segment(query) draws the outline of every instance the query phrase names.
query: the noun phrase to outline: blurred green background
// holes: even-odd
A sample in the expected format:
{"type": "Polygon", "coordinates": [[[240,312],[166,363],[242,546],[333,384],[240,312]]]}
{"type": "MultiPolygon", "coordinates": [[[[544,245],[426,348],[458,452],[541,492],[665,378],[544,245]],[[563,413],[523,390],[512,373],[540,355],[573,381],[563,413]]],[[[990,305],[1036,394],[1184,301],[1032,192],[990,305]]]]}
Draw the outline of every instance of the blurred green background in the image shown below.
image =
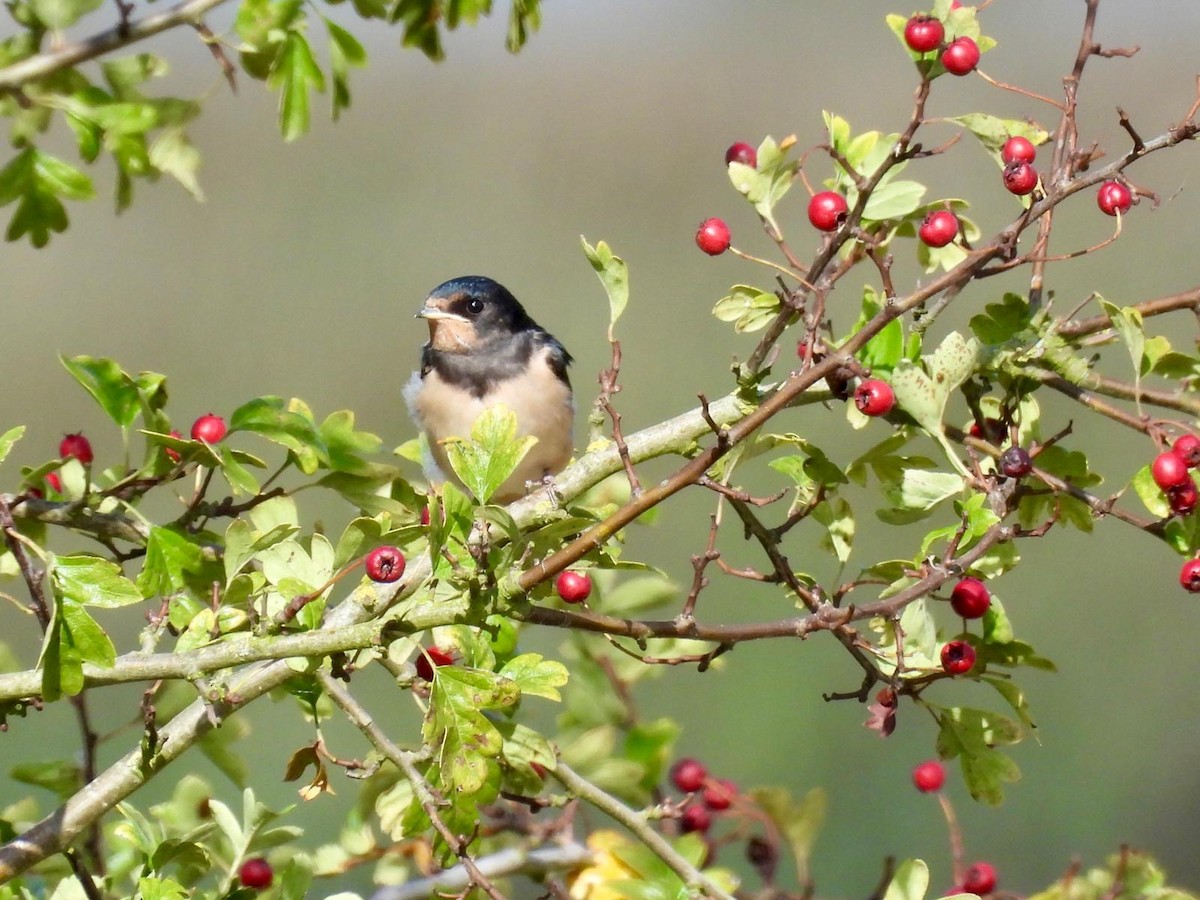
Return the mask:
{"type": "MultiPolygon", "coordinates": [[[[413,315],[429,288],[457,274],[488,274],[507,284],[576,357],[575,390],[586,408],[607,358],[605,296],[580,251],[578,235],[607,240],[631,265],[632,303],[619,328],[625,360],[618,404],[631,431],[729,390],[728,363],[754,346],[707,314],[732,283],[773,284],[769,272],[731,257],[703,258],[691,241],[698,221],[724,215],[742,249],[771,253],[751,211],[730,188],[721,158],[729,142],[796,133],[802,149],[822,140],[821,109],[845,115],[855,130],[903,128],[916,78],[882,16],[913,11],[873,0],[839,3],[598,0],[545,4],[543,28],[517,58],[503,52],[504,15],[449,37],[443,65],[398,48],[398,34],[343,20],[370,48],[370,67],[353,74],[354,106],[335,127],[319,118],[310,136],[290,146],[277,137],[274,96],[244,77],[233,96],[192,32],[162,36],[148,47],[172,60],[171,90],[211,93],[195,130],[208,202],[199,206],[173,184],[139,185],[133,209],[116,218],[105,200],[71,207],[72,228],[44,250],[5,245],[1,428],[24,422],[30,429],[5,471],[50,458],[63,432],[85,429],[101,462],[117,458],[119,438],[55,360],[58,353],[116,357],[126,368],[167,373],[177,423],[269,393],[305,398],[319,415],[348,407],[391,448],[415,434],[398,397],[426,336],[413,315]]],[[[1074,858],[1097,864],[1123,841],[1159,854],[1176,882],[1200,889],[1200,775],[1196,747],[1200,694],[1190,682],[1197,608],[1175,582],[1179,561],[1166,546],[1107,521],[1090,537],[1060,530],[1021,546],[1027,564],[996,584],[1020,635],[1061,666],[1058,675],[1020,675],[1041,728],[1013,753],[1025,776],[999,810],[973,805],[953,771],[949,787],[965,829],[968,855],[995,863],[1004,889],[1028,893],[1063,873],[1074,858]]],[[[821,895],[865,896],[877,883],[885,855],[925,857],[933,865],[935,889],[950,886],[947,839],[935,802],[911,790],[909,769],[932,752],[932,723],[905,706],[896,735],[884,742],[863,727],[865,707],[820,696],[857,687],[857,670],[830,640],[747,644],[726,657],[723,672],[663,671],[638,701],[643,717],[675,716],[686,728],[679,749],[740,783],[827,788],[830,817],[816,847],[815,876],[821,895]]],[[[1198,7],[1184,0],[1103,3],[1096,38],[1107,46],[1142,46],[1134,60],[1092,60],[1081,95],[1081,141],[1124,150],[1113,106],[1123,106],[1146,137],[1181,119],[1193,99],[1198,7]]],[[[1125,304],[1195,285],[1194,146],[1155,156],[1130,172],[1166,202],[1136,207],[1117,246],[1050,271],[1059,311],[1071,310],[1094,290],[1125,304]]],[[[999,45],[981,64],[992,77],[1057,98],[1075,53],[1084,3],[996,0],[981,19],[999,45]]],[[[986,234],[1016,213],[993,165],[969,138],[944,155],[909,168],[937,196],[966,198],[986,234]]],[[[690,554],[702,548],[713,498],[696,491],[672,501],[654,528],[634,530],[630,552],[687,581],[690,554]]],[[[1048,432],[1077,419],[1070,446],[1088,451],[1114,491],[1150,458],[1150,443],[1059,404],[1045,412],[1048,432]]],[[[277,806],[295,801],[294,786],[279,783],[286,751],[311,738],[289,706],[252,710],[255,733],[245,743],[261,794],[277,806]]],[[[930,116],[981,110],[1054,124],[1053,108],[972,78],[938,81],[930,116]]],[[[704,619],[774,619],[789,613],[776,593],[717,576],[699,604],[704,619]]],[[[0,736],[4,766],[47,756],[47,726],[68,756],[75,746],[71,716],[62,703],[0,736]]],[[[851,435],[841,410],[810,409],[777,424],[811,437],[844,462],[883,426],[851,435]]],[[[1054,249],[1060,253],[1099,242],[1112,231],[1087,194],[1060,211],[1054,249]]],[[[856,562],[913,553],[915,536],[884,533],[866,494],[852,495],[860,521],[856,562]]],[[[934,331],[941,334],[1022,281],[1017,277],[975,284],[934,331]]],[[[33,621],[0,604],[0,630],[29,665],[39,643],[33,621]]],[[[780,219],[801,259],[816,245],[797,186],[780,219]]],[[[796,566],[829,576],[812,532],[800,529],[785,549],[796,566]]],[[[300,811],[314,844],[336,834],[330,797],[300,811]]],[[[848,278],[829,305],[840,329],[852,322],[863,275],[848,278]]],[[[99,717],[111,729],[136,713],[136,693],[111,690],[99,717]]],[[[753,560],[735,528],[724,529],[719,547],[735,565],[753,560]]],[[[900,286],[921,276],[905,247],[895,267],[900,286]]],[[[977,699],[968,686],[936,691],[939,702],[977,699]]],[[[831,171],[815,154],[807,170],[815,181],[831,171]]],[[[0,804],[25,791],[0,780],[0,804]]],[[[232,11],[220,10],[209,24],[227,30],[232,11]]],[[[111,187],[111,172],[94,172],[102,191],[111,187]]],[[[953,133],[933,126],[927,146],[953,133]]],[[[362,751],[349,734],[341,756],[362,751]]],[[[553,649],[559,634],[533,637],[553,649]]]]}

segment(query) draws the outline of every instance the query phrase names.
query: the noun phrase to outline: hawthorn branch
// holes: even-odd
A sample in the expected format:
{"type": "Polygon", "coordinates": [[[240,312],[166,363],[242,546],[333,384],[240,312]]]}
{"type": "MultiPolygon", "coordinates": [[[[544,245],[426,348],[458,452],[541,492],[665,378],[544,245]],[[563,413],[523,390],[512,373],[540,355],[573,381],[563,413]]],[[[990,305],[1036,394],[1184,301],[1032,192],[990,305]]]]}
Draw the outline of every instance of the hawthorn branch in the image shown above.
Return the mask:
{"type": "Polygon", "coordinates": [[[611,817],[625,827],[679,876],[689,890],[689,894],[725,900],[734,900],[731,896],[720,889],[676,851],[666,839],[650,825],[645,815],[629,807],[613,796],[601,790],[578,774],[560,759],[550,774],[575,796],[611,817]]]}
{"type": "Polygon", "coordinates": [[[0,69],[0,92],[16,92],[29,83],[182,25],[195,25],[202,22],[203,15],[227,0],[186,0],[166,10],[135,21],[124,19],[113,27],[77,42],[64,45],[52,50],[40,53],[0,69]]]}
{"type": "Polygon", "coordinates": [[[494,900],[506,900],[487,876],[480,870],[467,850],[471,839],[454,834],[442,819],[438,811],[438,800],[431,786],[417,768],[418,755],[400,748],[383,731],[365,709],[341,682],[322,670],[316,674],[324,690],[341,709],[353,725],[359,729],[374,747],[401,770],[411,785],[418,800],[433,825],[459,859],[470,879],[469,886],[478,887],[494,900]]]}
{"type": "MultiPolygon", "coordinates": [[[[1135,304],[1131,308],[1135,310],[1144,318],[1181,310],[1200,312],[1200,286],[1175,294],[1135,304]]],[[[1105,313],[1077,321],[1065,321],[1058,324],[1055,330],[1059,335],[1068,340],[1075,340],[1113,327],[1110,317],[1105,313]]]]}

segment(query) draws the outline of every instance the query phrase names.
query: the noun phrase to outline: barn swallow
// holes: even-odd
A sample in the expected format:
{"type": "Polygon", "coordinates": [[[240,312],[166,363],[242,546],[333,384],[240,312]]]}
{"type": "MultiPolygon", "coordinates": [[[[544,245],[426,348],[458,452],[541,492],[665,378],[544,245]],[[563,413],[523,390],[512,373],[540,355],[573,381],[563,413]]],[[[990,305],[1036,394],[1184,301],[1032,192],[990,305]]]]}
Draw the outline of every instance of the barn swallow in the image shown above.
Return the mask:
{"type": "Polygon", "coordinates": [[[416,316],[427,321],[431,338],[422,348],[420,371],[414,373],[403,393],[415,421],[425,433],[432,458],[426,460],[426,473],[432,483],[450,480],[462,487],[449,464],[443,443],[449,437],[469,438],[475,420],[485,408],[502,403],[516,414],[520,436],[532,435],[538,439],[518,466],[490,500],[506,504],[527,494],[531,482],[538,483],[561,470],[572,456],[574,403],[566,368],[573,359],[560,342],[533,320],[511,292],[490,278],[466,275],[446,282],[433,290],[416,316]]]}

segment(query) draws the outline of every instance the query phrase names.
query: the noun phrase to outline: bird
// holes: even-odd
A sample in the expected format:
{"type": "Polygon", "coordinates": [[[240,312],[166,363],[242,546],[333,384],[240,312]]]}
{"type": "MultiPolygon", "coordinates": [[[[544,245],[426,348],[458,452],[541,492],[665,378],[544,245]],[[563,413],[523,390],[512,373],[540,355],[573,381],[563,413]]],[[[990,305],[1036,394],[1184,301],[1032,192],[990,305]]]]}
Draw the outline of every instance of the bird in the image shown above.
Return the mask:
{"type": "Polygon", "coordinates": [[[416,317],[427,320],[430,338],[423,346],[419,370],[414,372],[403,393],[414,422],[425,433],[430,457],[425,460],[426,475],[433,484],[448,480],[463,488],[450,466],[443,442],[448,438],[469,438],[474,421],[485,409],[502,403],[516,415],[519,435],[538,439],[511,475],[488,501],[504,505],[526,495],[532,485],[540,484],[563,469],[573,454],[574,400],[567,369],[573,359],[560,341],[533,320],[510,290],[486,276],[461,276],[440,284],[428,296],[416,317]]]}

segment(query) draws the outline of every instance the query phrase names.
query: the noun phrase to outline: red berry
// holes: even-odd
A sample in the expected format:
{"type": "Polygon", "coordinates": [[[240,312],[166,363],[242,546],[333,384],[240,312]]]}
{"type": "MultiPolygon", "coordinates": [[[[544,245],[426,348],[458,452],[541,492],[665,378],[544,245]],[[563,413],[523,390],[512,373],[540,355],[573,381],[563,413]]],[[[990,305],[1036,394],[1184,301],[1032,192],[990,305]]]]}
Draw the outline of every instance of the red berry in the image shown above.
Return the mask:
{"type": "Polygon", "coordinates": [[[967,577],[958,582],[951,593],[951,605],[955,612],[965,619],[974,619],[982,617],[990,607],[991,599],[990,593],[981,580],[971,577],[967,577]]]}
{"type": "Polygon", "coordinates": [[[690,793],[698,791],[702,788],[708,776],[706,767],[698,761],[692,758],[684,758],[677,761],[670,770],[670,778],[675,787],[683,793],[690,793]]]}
{"type": "Polygon", "coordinates": [[[964,36],[956,39],[948,45],[941,55],[941,63],[947,71],[956,76],[965,76],[975,69],[980,59],[981,54],[978,46],[972,38],[964,36]]]}
{"type": "Polygon", "coordinates": [[[1032,471],[1032,458],[1029,452],[1018,446],[1012,446],[1005,450],[1000,457],[999,464],[1000,471],[1006,476],[1012,478],[1023,478],[1032,471]]]}
{"type": "Polygon", "coordinates": [[[1006,141],[1001,150],[1001,158],[1006,166],[1015,162],[1024,162],[1032,164],[1036,157],[1036,149],[1033,143],[1023,136],[1011,136],[1006,141]]]}
{"type": "Polygon", "coordinates": [[[919,237],[928,246],[938,248],[946,246],[956,238],[959,232],[959,221],[956,215],[948,209],[934,210],[927,214],[918,230],[919,237]]]}
{"type": "Polygon", "coordinates": [[[731,234],[729,228],[722,219],[713,217],[703,221],[696,232],[695,239],[697,246],[705,253],[711,256],[720,255],[728,249],[731,243],[731,234]]]}
{"type": "Polygon", "coordinates": [[[831,191],[824,191],[816,194],[810,199],[807,212],[810,223],[819,230],[827,232],[835,231],[845,220],[848,210],[848,204],[846,200],[841,194],[831,191]]]}
{"type": "Polygon", "coordinates": [[[269,862],[261,856],[244,860],[239,870],[239,879],[242,886],[258,890],[267,889],[273,882],[273,870],[269,862]]]}
{"type": "Polygon", "coordinates": [[[744,142],[736,142],[727,149],[725,156],[725,161],[727,165],[733,162],[741,163],[752,168],[757,167],[757,153],[754,147],[744,142]]]}
{"type": "Polygon", "coordinates": [[[969,867],[964,876],[962,887],[965,892],[982,895],[991,893],[995,890],[997,882],[996,872],[993,866],[986,862],[976,862],[969,867]]]}
{"type": "Polygon", "coordinates": [[[567,603],[581,603],[589,597],[592,586],[591,580],[588,574],[569,570],[565,570],[558,575],[555,584],[556,591],[561,599],[567,603]]]}
{"type": "Polygon", "coordinates": [[[938,792],[942,787],[945,780],[945,769],[941,762],[936,760],[928,760],[917,765],[912,772],[912,779],[916,788],[923,793],[938,792]]]}
{"type": "Polygon", "coordinates": [[[51,471],[45,477],[46,484],[55,492],[62,493],[63,487],[60,476],[57,472],[51,471]]]}
{"type": "Polygon", "coordinates": [[[942,647],[941,654],[942,667],[947,673],[953,675],[963,674],[973,669],[976,659],[976,650],[971,644],[963,640],[950,640],[942,647]]]}
{"type": "Polygon", "coordinates": [[[1195,593],[1200,593],[1200,559],[1192,559],[1185,562],[1180,573],[1180,582],[1183,587],[1190,592],[1195,593]]]}
{"type": "Polygon", "coordinates": [[[1172,513],[1179,516],[1189,515],[1195,510],[1197,503],[1200,499],[1200,494],[1194,481],[1190,479],[1179,486],[1170,489],[1166,492],[1172,513]]]}
{"type": "Polygon", "coordinates": [[[198,418],[194,423],[191,429],[191,439],[211,444],[219,443],[227,433],[227,427],[224,419],[211,413],[208,413],[198,418]]]}
{"type": "Polygon", "coordinates": [[[1200,437],[1190,433],[1185,433],[1175,440],[1172,446],[1172,450],[1183,459],[1189,468],[1194,468],[1200,465],[1200,437]]]}
{"type": "Polygon", "coordinates": [[[701,804],[689,804],[682,812],[680,816],[680,827],[682,832],[687,833],[697,832],[704,833],[708,831],[712,823],[711,813],[701,804]]]}
{"type": "Polygon", "coordinates": [[[1130,209],[1132,202],[1132,195],[1128,187],[1118,181],[1106,181],[1099,187],[1097,194],[1097,203],[1101,211],[1110,216],[1115,216],[1119,213],[1125,213],[1130,209]]]}
{"type": "Polygon", "coordinates": [[[910,18],[906,24],[904,31],[904,40],[911,50],[918,53],[926,53],[936,49],[940,46],[944,38],[945,32],[942,22],[936,18],[923,14],[917,14],[910,18]]]}
{"type": "Polygon", "coordinates": [[[878,379],[869,379],[860,383],[854,391],[854,401],[857,408],[865,415],[874,417],[884,415],[893,408],[895,401],[894,391],[888,383],[878,379]]]}
{"type": "Polygon", "coordinates": [[[63,458],[74,458],[86,465],[91,463],[94,457],[92,448],[87,438],[81,433],[67,434],[59,444],[59,455],[63,458]]]}
{"type": "Polygon", "coordinates": [[[1033,191],[1038,183],[1038,176],[1036,171],[1030,163],[1021,161],[1015,161],[1005,166],[1003,173],[1003,182],[1006,189],[1013,194],[1020,196],[1026,195],[1033,191]]]}
{"type": "Polygon", "coordinates": [[[391,583],[401,579],[406,567],[406,560],[403,554],[396,546],[381,546],[374,549],[367,554],[365,561],[365,570],[368,577],[373,581],[379,583],[391,583]]]}
{"type": "Polygon", "coordinates": [[[727,809],[731,806],[738,793],[736,785],[731,781],[724,779],[709,780],[704,787],[702,794],[703,804],[711,810],[718,811],[727,809]]]}
{"type": "Polygon", "coordinates": [[[424,648],[415,661],[416,676],[426,681],[432,681],[434,677],[434,670],[439,667],[453,664],[453,655],[436,647],[424,648]]]}
{"type": "MultiPolygon", "coordinates": [[[[173,462],[178,463],[181,458],[180,452],[170,447],[164,447],[163,450],[164,454],[173,462]]],[[[172,429],[169,434],[171,438],[182,439],[181,433],[177,430],[172,429]]]]}
{"type": "Polygon", "coordinates": [[[1187,464],[1183,457],[1171,451],[1166,451],[1156,457],[1151,466],[1151,475],[1156,484],[1164,491],[1180,486],[1186,481],[1190,480],[1187,464]]]}

